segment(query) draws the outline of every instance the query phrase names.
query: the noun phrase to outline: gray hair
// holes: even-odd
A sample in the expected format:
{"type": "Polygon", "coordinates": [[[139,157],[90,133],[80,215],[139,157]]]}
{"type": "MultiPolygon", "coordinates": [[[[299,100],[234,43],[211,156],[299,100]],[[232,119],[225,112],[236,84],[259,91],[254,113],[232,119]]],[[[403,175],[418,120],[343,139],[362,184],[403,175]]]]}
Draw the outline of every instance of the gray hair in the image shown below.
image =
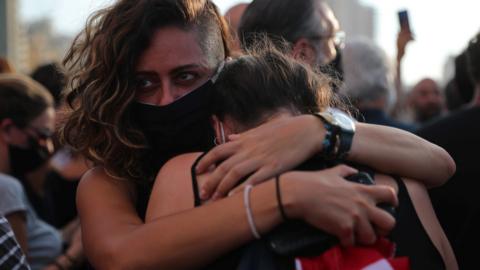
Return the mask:
{"type": "Polygon", "coordinates": [[[350,98],[360,103],[365,102],[376,101],[381,98],[385,98],[388,105],[392,105],[396,97],[393,82],[393,75],[391,69],[390,63],[384,51],[368,39],[357,38],[346,42],[342,55],[342,64],[344,71],[344,84],[341,91],[350,98]]]}
{"type": "Polygon", "coordinates": [[[309,37],[318,36],[322,31],[322,21],[320,17],[317,13],[317,4],[326,5],[323,1],[315,0],[254,0],[247,8],[241,20],[239,27],[239,36],[243,48],[248,49],[255,41],[257,33],[265,33],[274,40],[284,39],[291,43],[295,42],[302,37],[309,37]]]}

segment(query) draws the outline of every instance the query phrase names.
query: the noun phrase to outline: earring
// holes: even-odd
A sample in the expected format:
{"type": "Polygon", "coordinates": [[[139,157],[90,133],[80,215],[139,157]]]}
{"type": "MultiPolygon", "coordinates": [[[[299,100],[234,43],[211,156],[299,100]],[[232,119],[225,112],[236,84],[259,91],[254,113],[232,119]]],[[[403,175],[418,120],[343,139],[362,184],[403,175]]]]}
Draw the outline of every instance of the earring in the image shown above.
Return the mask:
{"type": "Polygon", "coordinates": [[[219,144],[217,138],[214,136],[213,142],[215,146],[218,146],[219,144]]]}

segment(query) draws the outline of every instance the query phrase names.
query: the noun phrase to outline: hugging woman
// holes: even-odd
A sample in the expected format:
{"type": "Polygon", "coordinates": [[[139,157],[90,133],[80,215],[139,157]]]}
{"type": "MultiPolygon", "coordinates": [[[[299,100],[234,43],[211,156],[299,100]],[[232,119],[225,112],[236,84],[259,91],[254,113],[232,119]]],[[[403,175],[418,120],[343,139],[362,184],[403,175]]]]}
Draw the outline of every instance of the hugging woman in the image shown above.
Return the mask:
{"type": "MultiPolygon", "coordinates": [[[[61,133],[65,142],[94,163],[95,167],[85,174],[78,187],[77,202],[86,254],[93,266],[100,269],[188,269],[202,267],[230,251],[253,239],[244,211],[242,194],[237,194],[201,207],[162,217],[145,224],[144,217],[155,174],[166,161],[181,153],[205,151],[213,146],[214,131],[210,124],[208,93],[212,85],[211,79],[229,54],[228,30],[215,5],[209,0],[120,0],[93,15],[84,30],[76,39],[64,62],[70,73],[69,99],[71,107],[61,133]]],[[[313,155],[322,153],[326,130],[323,122],[313,115],[300,115],[267,123],[239,135],[232,141],[214,148],[201,161],[197,167],[200,173],[219,160],[223,161],[206,181],[202,194],[205,199],[216,190],[219,197],[245,175],[249,175],[248,183],[256,183],[250,199],[260,207],[251,209],[260,232],[269,231],[282,220],[277,208],[273,182],[266,180],[277,174],[285,173],[313,155]]],[[[318,181],[318,172],[306,172],[301,176],[311,180],[304,183],[304,189],[344,199],[334,202],[323,196],[297,196],[302,199],[298,209],[298,217],[336,236],[346,245],[357,243],[370,243],[375,237],[374,226],[388,232],[394,225],[395,220],[376,207],[378,201],[395,204],[397,198],[391,188],[383,186],[362,186],[336,181],[318,181]]],[[[411,134],[394,129],[356,123],[355,132],[346,159],[373,167],[378,171],[417,179],[428,186],[441,185],[454,173],[455,166],[449,155],[442,149],[411,134]]]]}

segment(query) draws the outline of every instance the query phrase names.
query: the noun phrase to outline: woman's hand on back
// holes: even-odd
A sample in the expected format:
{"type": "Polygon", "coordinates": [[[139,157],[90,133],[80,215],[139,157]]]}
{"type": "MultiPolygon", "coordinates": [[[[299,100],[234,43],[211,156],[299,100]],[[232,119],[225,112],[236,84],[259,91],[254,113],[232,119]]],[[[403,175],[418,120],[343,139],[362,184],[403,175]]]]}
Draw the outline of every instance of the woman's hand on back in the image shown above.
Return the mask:
{"type": "Polygon", "coordinates": [[[212,165],[222,162],[206,179],[205,183],[200,189],[202,199],[214,198],[215,199],[223,197],[237,185],[241,179],[248,178],[237,190],[248,184],[256,184],[288,170],[293,168],[314,154],[320,151],[321,145],[325,130],[322,123],[311,114],[274,120],[238,135],[229,136],[230,141],[214,148],[202,158],[197,167],[197,173],[203,173],[212,165]]]}
{"type": "Polygon", "coordinates": [[[355,169],[344,165],[340,165],[329,169],[313,172],[303,172],[297,171],[289,172],[281,176],[280,187],[286,211],[288,217],[302,219],[314,226],[338,237],[342,246],[349,246],[355,244],[371,244],[375,242],[377,235],[385,235],[395,226],[395,219],[387,212],[377,206],[378,203],[386,203],[394,206],[398,206],[398,199],[393,188],[380,185],[366,185],[354,183],[344,180],[346,176],[356,173],[355,169]],[[290,204],[291,200],[296,202],[290,204]]]}

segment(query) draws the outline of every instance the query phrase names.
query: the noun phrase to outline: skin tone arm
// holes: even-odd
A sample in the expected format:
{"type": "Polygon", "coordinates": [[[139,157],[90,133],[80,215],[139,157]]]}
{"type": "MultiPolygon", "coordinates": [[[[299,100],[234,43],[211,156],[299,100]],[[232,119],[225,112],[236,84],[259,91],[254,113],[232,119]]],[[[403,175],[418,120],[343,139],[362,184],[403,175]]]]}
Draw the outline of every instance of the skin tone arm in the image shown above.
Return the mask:
{"type": "MultiPolygon", "coordinates": [[[[202,198],[207,199],[211,197],[218,198],[224,196],[235,186],[239,179],[249,175],[246,183],[256,184],[277,174],[287,171],[317,153],[321,152],[325,130],[320,120],[314,116],[308,115],[302,115],[270,122],[238,135],[229,136],[230,142],[218,146],[212,150],[202,159],[197,168],[199,173],[205,172],[208,167],[221,161],[222,162],[208,178],[206,182],[200,189],[202,198]],[[273,134],[275,134],[275,140],[271,140],[273,134]]],[[[438,186],[446,182],[455,171],[455,162],[445,150],[414,135],[398,129],[382,126],[358,123],[351,150],[347,159],[372,167],[378,171],[388,174],[394,174],[410,178],[417,179],[428,187],[438,186]]]]}
{"type": "MultiPolygon", "coordinates": [[[[157,177],[149,202],[146,217],[147,223],[153,220],[187,210],[194,207],[192,183],[190,173],[184,173],[187,169],[192,164],[199,154],[188,154],[177,157],[173,160],[162,169],[157,177]],[[178,180],[174,182],[169,180],[173,178],[178,180]]],[[[409,180],[405,180],[405,184],[410,195],[414,206],[419,218],[427,233],[444,260],[447,269],[458,269],[453,251],[440,225],[432,207],[427,193],[425,187],[417,181],[409,180]]],[[[398,187],[395,181],[389,176],[381,174],[376,174],[375,179],[377,184],[391,187],[398,194],[398,187]]],[[[198,177],[198,183],[201,184],[205,179],[205,177],[198,177]]]]}
{"type": "Polygon", "coordinates": [[[416,181],[410,179],[406,179],[405,182],[408,192],[410,195],[414,207],[422,224],[430,238],[442,257],[445,263],[446,269],[453,270],[458,270],[458,265],[453,250],[438,220],[428,194],[424,186],[416,181]]]}
{"type": "Polygon", "coordinates": [[[9,223],[14,233],[16,239],[25,255],[28,257],[27,233],[25,212],[21,211],[17,211],[9,214],[5,216],[9,223]]]}
{"type": "Polygon", "coordinates": [[[402,74],[401,72],[402,64],[401,64],[406,51],[406,47],[410,42],[414,40],[412,34],[409,30],[405,28],[401,28],[398,34],[397,39],[397,51],[396,66],[395,83],[395,87],[397,99],[393,109],[393,114],[395,115],[399,113],[405,107],[406,103],[406,95],[405,90],[403,86],[402,79],[402,74]]]}
{"type": "MultiPolygon", "coordinates": [[[[201,267],[229,251],[253,239],[247,220],[243,203],[243,194],[239,194],[196,208],[154,219],[144,225],[134,209],[134,199],[131,192],[132,188],[126,181],[115,181],[107,176],[101,168],[96,168],[86,174],[79,185],[77,196],[77,204],[81,221],[84,246],[88,258],[95,267],[101,269],[190,269],[194,267],[201,267]]],[[[353,244],[353,235],[363,235],[360,240],[372,241],[375,237],[371,223],[388,232],[394,225],[393,217],[374,206],[378,202],[386,202],[396,205],[396,196],[390,187],[369,187],[338,180],[338,175],[352,174],[352,169],[341,166],[336,170],[328,171],[324,178],[317,173],[292,172],[282,175],[281,187],[287,214],[293,218],[300,218],[339,237],[345,245],[353,244]],[[331,179],[336,175],[337,181],[331,179]],[[318,196],[319,192],[326,196],[318,196]]],[[[274,182],[268,181],[254,187],[251,194],[251,206],[256,225],[262,235],[281,222],[276,200],[274,182]]]]}
{"type": "MultiPolygon", "coordinates": [[[[423,185],[417,181],[410,179],[403,179],[416,213],[422,225],[433,244],[440,254],[445,264],[447,270],[458,270],[458,265],[453,250],[436,216],[427,191],[423,185]]],[[[390,186],[398,192],[398,187],[396,182],[389,176],[381,174],[375,174],[375,181],[377,184],[390,186]]]]}

